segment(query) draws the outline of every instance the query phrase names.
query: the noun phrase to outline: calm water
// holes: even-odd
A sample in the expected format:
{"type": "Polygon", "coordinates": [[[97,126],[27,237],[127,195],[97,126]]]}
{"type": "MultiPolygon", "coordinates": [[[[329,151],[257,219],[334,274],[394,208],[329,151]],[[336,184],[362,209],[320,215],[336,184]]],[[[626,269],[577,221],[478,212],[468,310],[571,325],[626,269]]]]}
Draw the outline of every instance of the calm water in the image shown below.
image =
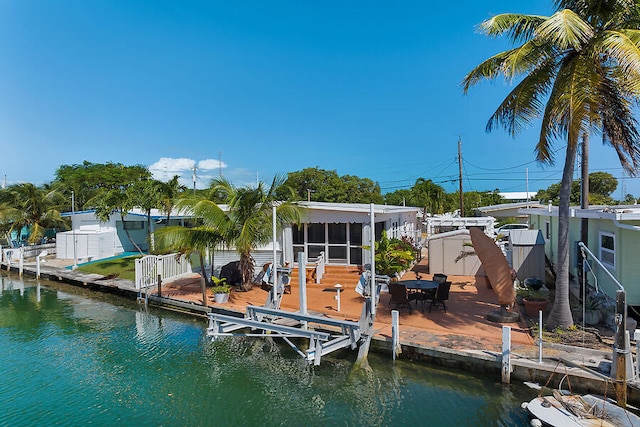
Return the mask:
{"type": "Polygon", "coordinates": [[[323,358],[321,367],[309,367],[289,349],[260,339],[233,339],[211,344],[205,337],[205,322],[156,310],[144,311],[130,301],[51,282],[21,281],[16,275],[0,277],[0,426],[81,425],[193,426],[222,425],[312,426],[316,425],[527,426],[528,420],[519,403],[533,397],[534,392],[521,386],[506,387],[499,384],[499,378],[473,376],[411,363],[393,362],[388,355],[370,355],[371,372],[353,369],[354,354],[323,358]]]}

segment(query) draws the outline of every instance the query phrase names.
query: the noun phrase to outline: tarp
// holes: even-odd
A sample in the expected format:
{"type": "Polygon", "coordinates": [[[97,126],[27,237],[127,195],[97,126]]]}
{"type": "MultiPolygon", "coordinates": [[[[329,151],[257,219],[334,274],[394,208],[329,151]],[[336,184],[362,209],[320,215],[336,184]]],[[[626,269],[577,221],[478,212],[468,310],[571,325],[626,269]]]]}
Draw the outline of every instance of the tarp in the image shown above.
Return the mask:
{"type": "Polygon", "coordinates": [[[470,234],[473,247],[485,270],[487,277],[498,297],[499,305],[508,305],[514,302],[515,298],[515,292],[510,267],[504,255],[493,239],[488,236],[479,228],[470,228],[470,234]]]}

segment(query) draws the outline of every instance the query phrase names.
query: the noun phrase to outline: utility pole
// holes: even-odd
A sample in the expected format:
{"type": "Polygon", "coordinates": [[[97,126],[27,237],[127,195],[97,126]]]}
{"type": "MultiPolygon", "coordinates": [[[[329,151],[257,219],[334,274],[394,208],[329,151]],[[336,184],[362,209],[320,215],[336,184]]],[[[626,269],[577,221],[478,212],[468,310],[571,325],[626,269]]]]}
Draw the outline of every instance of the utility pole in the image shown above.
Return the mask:
{"type": "Polygon", "coordinates": [[[459,136],[458,145],[458,153],[459,175],[459,202],[460,216],[464,218],[464,210],[463,195],[462,172],[462,164],[461,143],[461,139],[459,136]]]}
{"type": "MultiPolygon", "coordinates": [[[[582,134],[581,151],[581,209],[589,209],[589,204],[588,196],[589,194],[589,136],[586,131],[582,134]]],[[[588,248],[589,222],[588,218],[583,216],[581,219],[581,240],[588,248]]],[[[581,279],[584,273],[584,263],[582,257],[578,257],[578,271],[581,279]]]]}
{"type": "Polygon", "coordinates": [[[528,168],[525,169],[526,179],[526,201],[529,202],[530,200],[529,189],[528,180],[529,182],[528,172],[528,168]]]}
{"type": "Polygon", "coordinates": [[[197,167],[194,163],[193,169],[193,173],[192,177],[193,181],[193,192],[195,196],[196,190],[196,173],[197,167]]]}

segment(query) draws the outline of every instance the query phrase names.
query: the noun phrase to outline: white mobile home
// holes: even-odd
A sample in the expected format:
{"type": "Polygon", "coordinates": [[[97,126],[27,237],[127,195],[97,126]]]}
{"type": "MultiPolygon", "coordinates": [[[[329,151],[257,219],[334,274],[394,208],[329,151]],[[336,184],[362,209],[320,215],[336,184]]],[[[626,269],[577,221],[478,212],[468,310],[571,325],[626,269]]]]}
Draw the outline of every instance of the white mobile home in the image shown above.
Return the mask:
{"type": "MultiPolygon", "coordinates": [[[[370,254],[362,247],[370,244],[370,238],[372,231],[378,241],[384,229],[390,238],[407,238],[418,244],[421,238],[418,216],[419,208],[382,205],[373,205],[375,224],[371,227],[370,214],[371,204],[355,204],[312,202],[300,202],[303,213],[302,225],[289,225],[279,232],[276,247],[281,262],[293,264],[297,262],[298,253],[304,252],[308,259],[317,258],[321,252],[325,254],[326,264],[343,265],[359,265],[368,263],[370,254]]],[[[101,253],[120,253],[134,250],[133,246],[128,240],[124,232],[125,226],[142,250],[148,250],[146,216],[139,210],[132,210],[127,214],[124,224],[116,212],[107,223],[98,220],[93,211],[76,212],[72,217],[72,224],[77,236],[90,228],[95,233],[111,233],[114,237],[112,243],[105,238],[101,244],[108,246],[101,253]]],[[[214,260],[217,267],[239,258],[234,250],[216,250],[214,260]]],[[[272,258],[272,244],[261,248],[253,255],[257,265],[272,258]]],[[[152,211],[151,232],[166,224],[166,216],[156,210],[152,211]]],[[[192,218],[186,215],[182,216],[171,214],[171,225],[188,222],[192,218]]],[[[78,258],[85,258],[89,256],[89,252],[83,253],[78,258]]],[[[60,254],[68,254],[68,250],[64,250],[60,254]]]]}

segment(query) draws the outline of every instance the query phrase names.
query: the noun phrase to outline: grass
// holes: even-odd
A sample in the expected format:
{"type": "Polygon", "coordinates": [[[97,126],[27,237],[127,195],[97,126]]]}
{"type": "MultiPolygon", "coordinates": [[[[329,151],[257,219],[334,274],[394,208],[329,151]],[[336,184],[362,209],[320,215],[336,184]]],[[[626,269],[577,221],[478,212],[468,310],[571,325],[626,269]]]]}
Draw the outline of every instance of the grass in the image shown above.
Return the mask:
{"type": "Polygon", "coordinates": [[[77,270],[88,273],[99,274],[103,276],[114,277],[135,281],[135,259],[140,258],[140,255],[135,255],[126,257],[101,261],[84,265],[78,267],[77,270]]]}

